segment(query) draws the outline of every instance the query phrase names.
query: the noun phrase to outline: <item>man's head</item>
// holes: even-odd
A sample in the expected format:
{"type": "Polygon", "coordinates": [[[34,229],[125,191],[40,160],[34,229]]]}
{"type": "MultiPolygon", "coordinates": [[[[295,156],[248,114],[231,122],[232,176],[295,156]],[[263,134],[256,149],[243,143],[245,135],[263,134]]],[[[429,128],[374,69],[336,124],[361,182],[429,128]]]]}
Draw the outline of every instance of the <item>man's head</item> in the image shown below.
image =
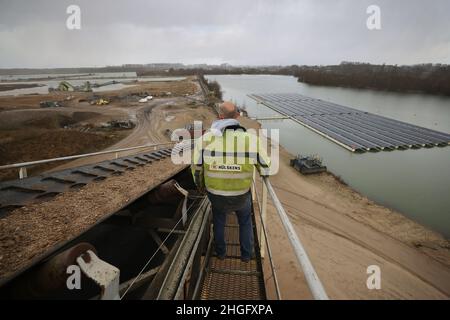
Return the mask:
{"type": "Polygon", "coordinates": [[[237,108],[232,102],[226,101],[219,105],[219,118],[222,119],[236,119],[239,115],[237,108]]]}

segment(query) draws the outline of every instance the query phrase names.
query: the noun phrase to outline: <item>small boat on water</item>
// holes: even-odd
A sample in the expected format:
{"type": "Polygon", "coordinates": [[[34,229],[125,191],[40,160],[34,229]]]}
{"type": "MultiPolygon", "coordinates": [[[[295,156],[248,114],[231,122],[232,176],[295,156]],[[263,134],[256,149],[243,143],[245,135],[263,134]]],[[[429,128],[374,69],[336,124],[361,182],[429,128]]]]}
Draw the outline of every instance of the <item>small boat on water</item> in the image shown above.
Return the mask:
{"type": "Polygon", "coordinates": [[[328,168],[322,164],[322,159],[317,156],[305,156],[299,155],[295,158],[290,160],[290,165],[303,174],[312,174],[316,173],[325,172],[328,168]]]}

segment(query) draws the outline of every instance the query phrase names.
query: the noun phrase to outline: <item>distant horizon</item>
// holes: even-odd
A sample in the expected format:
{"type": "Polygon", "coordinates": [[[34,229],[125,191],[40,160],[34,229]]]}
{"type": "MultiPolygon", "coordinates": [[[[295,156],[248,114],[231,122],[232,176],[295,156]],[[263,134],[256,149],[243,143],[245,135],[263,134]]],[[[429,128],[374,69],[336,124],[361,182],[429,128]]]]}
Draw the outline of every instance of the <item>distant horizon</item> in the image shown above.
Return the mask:
{"type": "Polygon", "coordinates": [[[148,67],[152,65],[182,65],[182,67],[201,68],[200,66],[206,66],[216,68],[216,67],[241,68],[261,68],[276,67],[280,68],[293,66],[304,67],[302,66],[311,67],[323,67],[340,65],[344,63],[357,64],[367,64],[377,66],[385,65],[388,66],[397,66],[401,67],[414,66],[429,65],[438,66],[436,65],[446,66],[450,65],[449,63],[430,62],[426,62],[410,64],[399,64],[381,63],[377,63],[358,61],[345,61],[345,60],[335,64],[275,64],[259,65],[257,64],[237,65],[226,63],[217,64],[199,63],[192,64],[179,62],[160,62],[138,63],[129,63],[113,65],[77,66],[63,66],[41,67],[0,67],[0,70],[41,70],[64,69],[90,69],[113,68],[121,67],[125,68],[140,67],[138,66],[148,67]]]}

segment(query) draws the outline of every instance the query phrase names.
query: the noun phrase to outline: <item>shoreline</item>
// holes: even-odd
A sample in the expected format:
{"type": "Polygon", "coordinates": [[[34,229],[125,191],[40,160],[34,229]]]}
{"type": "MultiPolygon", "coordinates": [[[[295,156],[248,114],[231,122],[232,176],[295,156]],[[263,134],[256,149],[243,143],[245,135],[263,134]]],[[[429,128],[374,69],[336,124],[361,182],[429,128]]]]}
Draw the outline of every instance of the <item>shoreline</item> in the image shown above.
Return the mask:
{"type": "MultiPolygon", "coordinates": [[[[329,295],[333,299],[450,299],[450,242],[437,232],[410,219],[400,212],[378,204],[339,181],[330,173],[307,176],[303,176],[289,165],[289,159],[293,156],[280,145],[280,169],[277,175],[271,177],[272,183],[329,295]],[[366,286],[367,276],[367,267],[374,264],[379,265],[382,272],[382,290],[369,290],[366,286]]],[[[310,299],[311,297],[301,270],[282,227],[274,207],[269,199],[267,214],[268,234],[274,256],[275,267],[284,299],[310,299]]],[[[250,119],[240,118],[244,126],[257,128],[260,124],[250,119]]],[[[266,284],[270,299],[275,297],[273,285],[270,280],[266,284]]],[[[267,258],[265,260],[265,274],[270,275],[267,258]]],[[[257,192],[261,194],[261,182],[257,186],[257,192]]]]}
{"type": "MultiPolygon", "coordinates": [[[[366,199],[375,205],[382,207],[402,216],[406,219],[413,222],[418,225],[436,234],[441,237],[450,244],[450,239],[439,231],[434,229],[433,227],[428,225],[409,217],[407,213],[393,207],[380,203],[359,191],[355,189],[350,185],[340,176],[333,173],[333,172],[328,171],[324,173],[330,176],[338,183],[345,187],[349,188],[353,192],[357,194],[362,198],[366,199]]],[[[291,153],[292,159],[294,156],[291,153]]],[[[448,249],[450,250],[450,246],[448,249]]]]}

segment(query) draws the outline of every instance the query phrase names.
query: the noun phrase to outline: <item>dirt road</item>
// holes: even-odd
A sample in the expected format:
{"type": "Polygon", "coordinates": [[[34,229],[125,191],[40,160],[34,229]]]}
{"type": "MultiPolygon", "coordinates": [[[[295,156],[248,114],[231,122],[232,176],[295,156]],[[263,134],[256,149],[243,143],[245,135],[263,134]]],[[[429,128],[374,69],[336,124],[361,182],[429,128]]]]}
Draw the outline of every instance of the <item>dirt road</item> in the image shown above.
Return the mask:
{"type": "MultiPolygon", "coordinates": [[[[145,106],[137,102],[141,96],[151,94],[158,98],[162,96],[182,97],[196,93],[196,85],[189,79],[179,81],[155,82],[140,82],[126,88],[98,93],[72,92],[54,92],[46,94],[13,96],[0,96],[0,165],[75,155],[103,150],[121,140],[132,131],[107,126],[113,120],[124,121],[139,115],[139,109],[145,106]],[[41,107],[41,103],[47,101],[57,101],[60,107],[41,107]],[[100,106],[90,103],[100,98],[108,100],[109,104],[105,106],[100,106]]],[[[28,174],[35,175],[48,170],[53,170],[62,163],[53,162],[49,164],[36,166],[28,169],[28,174]]],[[[16,179],[18,175],[17,170],[5,170],[0,172],[0,180],[16,179]]],[[[141,130],[147,121],[141,121],[137,128],[141,130]]],[[[136,137],[139,131],[131,137],[136,137]]],[[[132,139],[128,138],[122,144],[132,139]]],[[[93,158],[93,161],[102,160],[93,158]]]]}
{"type": "MultiPolygon", "coordinates": [[[[209,127],[216,116],[212,110],[200,103],[192,104],[194,98],[190,97],[173,97],[169,98],[158,98],[137,107],[127,109],[128,117],[134,120],[136,125],[132,132],[122,140],[104,150],[111,150],[150,144],[156,144],[170,141],[170,134],[173,130],[184,127],[195,120],[203,121],[205,126],[209,127]]],[[[59,166],[51,170],[59,170],[114,158],[116,154],[109,154],[76,160],[61,166],[59,166]]],[[[119,153],[119,157],[140,152],[134,150],[119,153]]]]}

